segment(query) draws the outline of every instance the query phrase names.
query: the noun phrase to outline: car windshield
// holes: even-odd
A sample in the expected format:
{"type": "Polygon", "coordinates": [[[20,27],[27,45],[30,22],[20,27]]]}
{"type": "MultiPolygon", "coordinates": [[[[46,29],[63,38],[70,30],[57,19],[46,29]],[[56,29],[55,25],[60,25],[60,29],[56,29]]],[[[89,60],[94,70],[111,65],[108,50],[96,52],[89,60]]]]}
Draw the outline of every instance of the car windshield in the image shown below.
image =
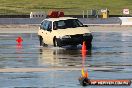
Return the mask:
{"type": "Polygon", "coordinates": [[[79,27],[83,27],[83,24],[77,19],[70,19],[66,20],[63,20],[55,21],[53,25],[54,25],[54,29],[59,29],[72,28],[79,27]]]}

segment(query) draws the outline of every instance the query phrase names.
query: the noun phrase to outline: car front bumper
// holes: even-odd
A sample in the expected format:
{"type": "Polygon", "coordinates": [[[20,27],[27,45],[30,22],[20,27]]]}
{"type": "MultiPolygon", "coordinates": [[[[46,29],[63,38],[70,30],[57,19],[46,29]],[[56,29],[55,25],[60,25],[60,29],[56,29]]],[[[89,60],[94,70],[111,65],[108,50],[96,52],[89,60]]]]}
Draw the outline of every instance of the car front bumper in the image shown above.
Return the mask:
{"type": "Polygon", "coordinates": [[[83,36],[83,35],[76,37],[77,36],[73,36],[70,38],[57,38],[57,39],[61,45],[61,46],[70,45],[76,45],[84,43],[82,42],[84,41],[90,44],[91,44],[93,38],[92,34],[88,36],[83,36]]]}

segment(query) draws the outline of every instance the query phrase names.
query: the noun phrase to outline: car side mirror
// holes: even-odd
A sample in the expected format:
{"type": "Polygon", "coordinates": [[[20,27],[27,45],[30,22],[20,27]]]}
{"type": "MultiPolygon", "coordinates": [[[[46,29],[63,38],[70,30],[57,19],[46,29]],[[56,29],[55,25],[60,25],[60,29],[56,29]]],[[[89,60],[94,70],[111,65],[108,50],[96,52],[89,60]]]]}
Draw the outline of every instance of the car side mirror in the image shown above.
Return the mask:
{"type": "Polygon", "coordinates": [[[55,30],[57,30],[57,28],[52,29],[55,30]]]}
{"type": "Polygon", "coordinates": [[[57,30],[57,27],[55,26],[54,25],[53,30],[57,30]]]}

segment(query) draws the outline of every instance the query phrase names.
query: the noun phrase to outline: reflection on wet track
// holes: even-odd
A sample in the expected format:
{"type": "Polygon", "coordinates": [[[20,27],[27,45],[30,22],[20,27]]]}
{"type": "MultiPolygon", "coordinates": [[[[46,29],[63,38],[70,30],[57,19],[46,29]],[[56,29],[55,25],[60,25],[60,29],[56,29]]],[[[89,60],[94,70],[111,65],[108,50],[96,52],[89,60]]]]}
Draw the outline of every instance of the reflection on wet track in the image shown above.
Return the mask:
{"type": "MultiPolygon", "coordinates": [[[[8,69],[9,68],[26,68],[49,68],[49,70],[45,70],[48,72],[44,72],[22,73],[0,73],[0,84],[1,82],[0,87],[32,87],[46,87],[48,88],[53,87],[58,88],[62,88],[62,85],[67,88],[68,87],[75,88],[80,87],[80,86],[77,81],[77,77],[80,76],[80,69],[71,71],[67,70],[63,70],[63,69],[68,68],[81,68],[82,64],[81,63],[82,59],[81,52],[81,48],[80,44],[77,48],[72,46],[62,47],[64,48],[55,47],[51,46],[45,47],[41,47],[40,48],[38,39],[37,34],[33,33],[17,34],[10,34],[6,33],[8,34],[0,34],[0,68],[8,69]],[[16,38],[21,35],[23,39],[23,42],[21,48],[17,46],[16,42],[16,38]],[[50,71],[50,68],[55,68],[53,67],[60,68],[62,70],[50,71]],[[63,84],[60,83],[62,80],[63,84]],[[24,80],[27,79],[27,81],[24,80]]],[[[132,75],[132,43],[132,33],[124,32],[94,32],[93,46],[92,50],[87,51],[85,67],[87,67],[91,78],[98,79],[128,79],[132,79],[131,75],[132,75]],[[121,76],[118,75],[120,74],[121,76]]]]}

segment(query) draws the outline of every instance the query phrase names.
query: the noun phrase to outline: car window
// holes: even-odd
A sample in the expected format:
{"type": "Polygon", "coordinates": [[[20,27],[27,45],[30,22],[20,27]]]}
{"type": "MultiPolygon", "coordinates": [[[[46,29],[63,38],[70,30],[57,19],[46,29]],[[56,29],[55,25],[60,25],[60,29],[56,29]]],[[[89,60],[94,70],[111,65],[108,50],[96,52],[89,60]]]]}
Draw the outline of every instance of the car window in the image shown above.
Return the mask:
{"type": "Polygon", "coordinates": [[[63,21],[59,21],[58,23],[58,27],[62,27],[65,26],[65,22],[63,21]]]}
{"type": "Polygon", "coordinates": [[[51,31],[52,27],[52,23],[53,22],[49,21],[46,20],[42,22],[40,27],[44,30],[51,31]]]}
{"type": "Polygon", "coordinates": [[[83,27],[83,24],[77,19],[68,19],[66,20],[62,20],[56,21],[53,23],[54,29],[59,29],[72,28],[79,27],[83,27]]]}
{"type": "Polygon", "coordinates": [[[84,25],[77,19],[70,19],[65,21],[67,29],[68,28],[73,28],[78,27],[82,27],[84,25]]]}
{"type": "Polygon", "coordinates": [[[61,21],[56,21],[53,23],[54,29],[64,29],[66,24],[65,25],[65,21],[63,20],[59,20],[61,21]]]}

